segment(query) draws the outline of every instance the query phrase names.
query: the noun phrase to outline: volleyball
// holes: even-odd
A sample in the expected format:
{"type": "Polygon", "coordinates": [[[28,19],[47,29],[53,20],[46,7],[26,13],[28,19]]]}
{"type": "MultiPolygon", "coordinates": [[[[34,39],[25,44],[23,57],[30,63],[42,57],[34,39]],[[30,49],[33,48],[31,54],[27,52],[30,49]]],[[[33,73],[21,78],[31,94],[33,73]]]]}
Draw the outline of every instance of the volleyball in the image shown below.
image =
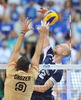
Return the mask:
{"type": "Polygon", "coordinates": [[[50,25],[51,25],[55,24],[58,20],[58,14],[55,12],[50,10],[48,11],[44,14],[44,19],[42,19],[48,23],[49,21],[50,25]]]}

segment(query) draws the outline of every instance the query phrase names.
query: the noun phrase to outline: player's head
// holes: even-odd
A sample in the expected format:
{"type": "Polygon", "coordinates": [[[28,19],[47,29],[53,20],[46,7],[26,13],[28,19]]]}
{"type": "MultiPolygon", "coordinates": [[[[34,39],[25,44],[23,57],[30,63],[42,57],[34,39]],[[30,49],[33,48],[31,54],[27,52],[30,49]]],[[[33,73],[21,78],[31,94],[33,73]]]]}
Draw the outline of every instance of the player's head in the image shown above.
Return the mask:
{"type": "Polygon", "coordinates": [[[63,44],[57,45],[54,50],[54,53],[62,57],[66,57],[66,56],[70,55],[70,48],[68,44],[64,43],[63,44]]]}
{"type": "Polygon", "coordinates": [[[19,58],[17,62],[17,66],[18,70],[28,71],[30,62],[29,61],[27,57],[22,57],[20,58],[19,58]]]}

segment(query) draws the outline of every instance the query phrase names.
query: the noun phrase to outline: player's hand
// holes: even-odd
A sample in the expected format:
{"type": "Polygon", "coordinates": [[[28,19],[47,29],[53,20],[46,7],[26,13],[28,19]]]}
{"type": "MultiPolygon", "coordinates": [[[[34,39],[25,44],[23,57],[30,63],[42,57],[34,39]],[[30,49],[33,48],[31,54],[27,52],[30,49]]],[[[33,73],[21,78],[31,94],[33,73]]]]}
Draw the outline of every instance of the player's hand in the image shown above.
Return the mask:
{"type": "Polygon", "coordinates": [[[31,30],[33,30],[33,28],[29,28],[29,25],[31,22],[32,21],[27,18],[24,18],[20,21],[21,25],[21,32],[24,32],[25,33],[31,30]]]}
{"type": "Polygon", "coordinates": [[[48,10],[44,8],[41,8],[37,11],[43,14],[45,14],[48,10]]]}
{"type": "Polygon", "coordinates": [[[37,25],[37,29],[40,34],[40,38],[44,38],[45,36],[49,34],[49,25],[50,27],[49,23],[45,23],[47,22],[43,20],[41,22],[41,27],[38,27],[37,25]]]}

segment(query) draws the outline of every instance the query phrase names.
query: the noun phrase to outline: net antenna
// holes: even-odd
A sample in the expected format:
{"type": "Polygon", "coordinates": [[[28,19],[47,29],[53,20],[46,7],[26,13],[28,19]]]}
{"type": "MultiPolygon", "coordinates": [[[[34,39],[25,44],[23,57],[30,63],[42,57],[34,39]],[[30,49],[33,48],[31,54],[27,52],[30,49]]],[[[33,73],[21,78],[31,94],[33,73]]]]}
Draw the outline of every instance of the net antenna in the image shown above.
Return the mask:
{"type": "MultiPolygon", "coordinates": [[[[71,93],[72,95],[71,91],[71,87],[72,89],[71,84],[71,70],[69,69],[67,69],[67,100],[71,100],[71,93]]],[[[71,8],[70,10],[69,20],[70,28],[70,34],[69,32],[70,40],[70,65],[71,63],[71,40],[72,36],[71,25],[71,8]]]]}

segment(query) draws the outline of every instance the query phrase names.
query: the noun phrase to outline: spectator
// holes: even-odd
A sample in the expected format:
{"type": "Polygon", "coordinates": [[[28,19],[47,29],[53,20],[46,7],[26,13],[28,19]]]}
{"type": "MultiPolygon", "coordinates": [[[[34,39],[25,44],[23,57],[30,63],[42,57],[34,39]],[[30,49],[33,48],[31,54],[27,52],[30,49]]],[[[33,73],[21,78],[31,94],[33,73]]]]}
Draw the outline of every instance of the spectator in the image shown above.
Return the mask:
{"type": "Polygon", "coordinates": [[[37,16],[37,12],[35,7],[33,7],[34,3],[35,2],[30,2],[29,8],[28,6],[25,11],[26,17],[28,17],[30,19],[34,20],[37,16]]]}
{"type": "Polygon", "coordinates": [[[81,94],[80,92],[78,100],[81,100],[81,94]]]}
{"type": "Polygon", "coordinates": [[[45,0],[35,0],[35,2],[42,6],[45,2],[45,0]]]}
{"type": "Polygon", "coordinates": [[[4,63],[4,64],[8,63],[8,61],[11,55],[11,51],[7,46],[7,41],[3,41],[2,47],[0,49],[0,56],[1,60],[0,58],[0,63],[4,63]]]}
{"type": "Polygon", "coordinates": [[[5,15],[9,17],[11,19],[9,20],[13,22],[13,23],[17,21],[19,18],[19,13],[17,9],[17,5],[14,3],[10,3],[7,7],[5,11],[5,15]]]}
{"type": "Polygon", "coordinates": [[[1,31],[0,33],[0,38],[1,36],[0,41],[0,47],[2,47],[2,43],[4,39],[5,41],[5,37],[6,38],[4,34],[3,35],[1,31]]]}
{"type": "Polygon", "coordinates": [[[62,10],[64,18],[64,20],[68,21],[68,23],[70,23],[69,20],[69,18],[71,14],[71,9],[72,11],[71,7],[72,9],[72,1],[70,0],[66,0],[64,4],[64,8],[62,10]]]}
{"type": "Polygon", "coordinates": [[[3,5],[1,3],[0,5],[0,24],[2,21],[4,16],[4,12],[5,10],[3,5]]]}
{"type": "Polygon", "coordinates": [[[79,42],[79,41],[81,38],[81,15],[80,14],[76,12],[76,15],[73,22],[72,23],[72,35],[75,41],[78,42],[79,42]],[[77,37],[77,38],[76,39],[76,37],[77,37]]]}
{"type": "Polygon", "coordinates": [[[76,64],[81,64],[81,41],[76,45],[76,49],[78,53],[77,54],[76,59],[77,57],[76,64]]]}
{"type": "Polygon", "coordinates": [[[14,4],[19,5],[20,4],[20,0],[7,0],[8,2],[8,4],[14,4]]]}
{"type": "Polygon", "coordinates": [[[41,24],[41,19],[44,17],[40,14],[33,23],[33,25],[34,31],[36,35],[39,35],[38,30],[37,32],[36,26],[39,26],[40,28],[41,24]]]}
{"type": "Polygon", "coordinates": [[[10,31],[8,39],[8,45],[7,43],[8,49],[9,47],[11,51],[13,51],[15,44],[17,40],[17,35],[15,31],[13,30],[11,31],[10,31]]]}
{"type": "Polygon", "coordinates": [[[58,44],[59,44],[66,41],[66,39],[65,39],[68,34],[68,30],[69,31],[67,27],[67,23],[63,20],[63,16],[62,12],[59,12],[58,15],[59,15],[59,19],[55,24],[50,27],[50,31],[54,33],[54,37],[57,45],[58,44]]]}
{"type": "Polygon", "coordinates": [[[12,28],[14,27],[12,23],[11,23],[9,18],[4,16],[3,21],[0,25],[0,30],[2,33],[3,34],[6,36],[8,36],[9,32],[14,29],[12,28]]]}
{"type": "Polygon", "coordinates": [[[78,52],[76,51],[77,50],[72,47],[71,50],[71,62],[72,64],[76,64],[77,60],[77,58],[78,52]]]}

